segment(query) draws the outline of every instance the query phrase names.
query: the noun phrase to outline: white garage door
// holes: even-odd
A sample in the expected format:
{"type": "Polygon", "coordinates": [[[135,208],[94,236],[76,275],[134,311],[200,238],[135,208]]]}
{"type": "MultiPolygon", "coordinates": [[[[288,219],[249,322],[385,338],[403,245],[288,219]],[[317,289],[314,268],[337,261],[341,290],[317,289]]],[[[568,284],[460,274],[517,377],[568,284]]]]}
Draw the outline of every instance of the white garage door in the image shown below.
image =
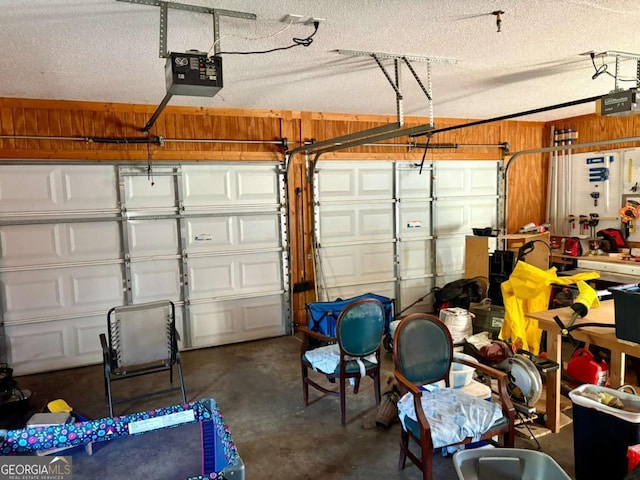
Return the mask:
{"type": "Polygon", "coordinates": [[[6,358],[18,375],[101,362],[98,334],[106,330],[106,312],[113,306],[167,299],[177,304],[177,322],[184,348],[201,347],[286,334],[288,311],[283,177],[278,164],[241,164],[159,166],[149,175],[145,168],[111,165],[0,165],[0,288],[7,347],[6,358]]]}
{"type": "Polygon", "coordinates": [[[425,164],[422,174],[413,162],[319,162],[314,175],[316,258],[320,296],[323,301],[371,292],[397,299],[397,306],[400,311],[427,294],[434,287],[464,276],[464,240],[473,227],[498,226],[500,161],[441,161],[425,164]]]}

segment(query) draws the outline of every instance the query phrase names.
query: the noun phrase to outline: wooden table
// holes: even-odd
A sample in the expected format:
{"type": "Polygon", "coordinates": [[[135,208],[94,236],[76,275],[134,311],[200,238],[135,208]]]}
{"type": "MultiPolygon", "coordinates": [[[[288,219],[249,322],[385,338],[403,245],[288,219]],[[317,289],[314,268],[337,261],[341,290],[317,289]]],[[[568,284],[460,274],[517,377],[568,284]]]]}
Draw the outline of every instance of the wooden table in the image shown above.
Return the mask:
{"type": "MultiPolygon", "coordinates": [[[[609,367],[609,380],[611,388],[616,388],[624,384],[625,374],[625,354],[640,357],[640,344],[618,339],[615,334],[615,328],[607,327],[587,327],[574,330],[570,333],[575,339],[594,345],[600,346],[611,350],[611,357],[609,367]]],[[[569,307],[541,312],[525,314],[527,317],[537,320],[541,329],[547,331],[547,350],[548,358],[557,362],[561,363],[561,330],[552,318],[557,315],[566,326],[573,312],[569,307]]],[[[547,374],[546,381],[546,410],[547,418],[546,425],[553,433],[560,430],[560,398],[561,370],[556,370],[547,374]]],[[[615,321],[613,300],[606,300],[597,308],[591,309],[585,318],[578,318],[573,325],[593,322],[614,325],[615,321]]]]}

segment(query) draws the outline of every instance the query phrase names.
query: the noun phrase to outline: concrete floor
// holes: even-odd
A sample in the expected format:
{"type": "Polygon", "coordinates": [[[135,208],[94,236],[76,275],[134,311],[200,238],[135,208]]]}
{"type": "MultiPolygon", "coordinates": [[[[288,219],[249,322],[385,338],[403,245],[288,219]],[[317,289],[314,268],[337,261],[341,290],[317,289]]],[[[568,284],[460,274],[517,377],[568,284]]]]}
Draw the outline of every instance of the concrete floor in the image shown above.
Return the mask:
{"type": "MultiPolygon", "coordinates": [[[[337,397],[324,396],[311,388],[312,403],[307,407],[303,406],[299,357],[300,342],[296,337],[287,336],[271,339],[183,352],[183,364],[188,401],[214,397],[228,425],[246,467],[246,478],[250,480],[274,479],[421,479],[420,471],[409,463],[404,471],[397,470],[400,425],[396,424],[388,431],[376,430],[374,422],[376,412],[371,380],[364,379],[358,395],[349,394],[347,398],[347,426],[340,426],[339,401],[337,397]]],[[[78,412],[91,419],[108,416],[108,408],[103,388],[102,365],[96,365],[62,371],[17,377],[19,387],[32,391],[31,404],[34,411],[41,411],[51,399],[63,398],[78,412]]],[[[552,456],[569,475],[574,475],[573,439],[571,426],[566,426],[557,434],[549,434],[540,438],[543,451],[552,456]]],[[[168,383],[167,374],[156,374],[115,382],[115,396],[161,387],[168,383]]],[[[116,406],[115,414],[125,414],[180,403],[179,391],[116,406]]],[[[436,479],[457,479],[451,457],[436,455],[434,473],[436,479]]],[[[392,374],[393,361],[390,353],[383,352],[383,392],[386,378],[392,374]]],[[[516,438],[516,447],[535,449],[535,444],[525,438],[516,438]]],[[[135,463],[141,462],[135,451],[120,460],[135,463]]],[[[164,478],[162,464],[158,464],[156,479],[164,478]]],[[[96,472],[95,478],[108,478],[104,472],[96,472]]],[[[74,480],[85,478],[74,475],[74,480]]]]}

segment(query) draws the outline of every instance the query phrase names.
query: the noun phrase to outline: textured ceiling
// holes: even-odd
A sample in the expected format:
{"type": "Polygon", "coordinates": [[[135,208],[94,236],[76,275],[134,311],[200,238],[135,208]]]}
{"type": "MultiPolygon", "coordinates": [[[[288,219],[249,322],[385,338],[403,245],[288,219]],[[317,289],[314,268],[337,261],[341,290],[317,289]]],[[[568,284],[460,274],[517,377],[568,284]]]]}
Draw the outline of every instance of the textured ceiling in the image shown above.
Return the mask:
{"type": "MultiPolygon", "coordinates": [[[[272,35],[288,26],[280,20],[287,13],[323,19],[311,45],[261,55],[224,55],[224,88],[213,98],[174,96],[169,105],[198,105],[208,107],[356,113],[396,114],[395,93],[373,58],[338,54],[337,49],[456,59],[456,64],[434,63],[430,66],[435,117],[489,118],[608,93],[615,88],[614,77],[604,74],[592,81],[594,68],[589,57],[580,55],[587,51],[640,52],[640,0],[291,0],[269,1],[233,0],[190,0],[174,2],[257,14],[257,21],[220,16],[221,51],[255,51],[290,45],[293,37],[303,38],[313,33],[313,27],[294,23],[278,35],[272,35]],[[495,11],[503,10],[501,32],[497,33],[495,11]]],[[[158,105],[165,95],[164,59],[159,57],[159,7],[107,0],[5,0],[0,3],[0,42],[5,48],[0,60],[0,96],[152,104],[158,105]]],[[[212,15],[169,9],[166,41],[170,51],[210,50],[213,42],[212,15]]],[[[429,116],[428,101],[406,66],[401,68],[405,115],[429,116]]],[[[594,112],[593,103],[529,116],[528,120],[549,120],[594,112]]],[[[619,79],[636,77],[636,61],[625,60],[619,64],[619,79]]],[[[411,63],[424,84],[428,81],[426,63],[411,63]]],[[[596,63],[607,62],[609,73],[615,73],[615,57],[596,59],[596,63]]],[[[393,60],[384,60],[388,72],[393,75],[393,60]]],[[[620,87],[629,88],[636,82],[620,82],[620,87]]]]}

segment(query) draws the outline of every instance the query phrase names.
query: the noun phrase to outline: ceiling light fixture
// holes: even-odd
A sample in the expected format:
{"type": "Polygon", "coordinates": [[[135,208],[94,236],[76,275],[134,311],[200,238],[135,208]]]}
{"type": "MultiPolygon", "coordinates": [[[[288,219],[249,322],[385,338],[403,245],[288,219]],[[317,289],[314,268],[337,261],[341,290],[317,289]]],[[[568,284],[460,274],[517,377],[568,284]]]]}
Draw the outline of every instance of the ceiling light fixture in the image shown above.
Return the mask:
{"type": "Polygon", "coordinates": [[[496,16],[496,20],[497,32],[501,32],[502,18],[502,16],[505,12],[501,10],[497,10],[492,12],[493,13],[491,14],[496,16]]]}

